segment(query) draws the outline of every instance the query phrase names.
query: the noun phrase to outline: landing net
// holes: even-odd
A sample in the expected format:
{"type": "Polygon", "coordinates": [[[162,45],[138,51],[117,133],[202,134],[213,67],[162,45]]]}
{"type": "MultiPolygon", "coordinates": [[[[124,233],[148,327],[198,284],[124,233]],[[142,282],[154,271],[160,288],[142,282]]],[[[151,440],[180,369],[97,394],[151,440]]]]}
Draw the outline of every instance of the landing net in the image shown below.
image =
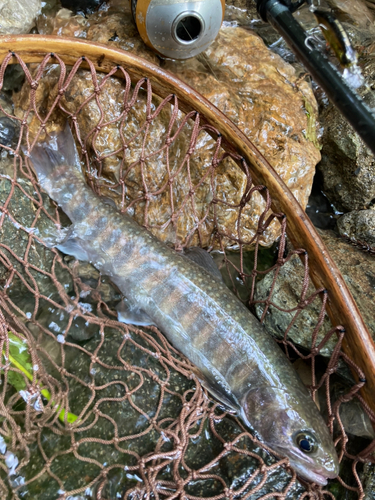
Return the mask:
{"type": "Polygon", "coordinates": [[[201,123],[200,115],[193,110],[183,115],[175,94],[162,99],[152,93],[152,82],[145,78],[133,82],[124,68],[115,66],[108,75],[98,74],[88,59],[82,57],[69,69],[57,55],[47,55],[40,65],[26,66],[20,56],[9,54],[0,69],[0,88],[9,62],[15,57],[26,77],[21,90],[13,95],[14,106],[0,100],[2,130],[0,182],[0,344],[1,356],[0,435],[0,497],[4,499],[190,499],[283,499],[352,498],[363,497],[363,487],[358,475],[371,459],[372,447],[369,440],[347,436],[339,414],[340,408],[356,399],[370,418],[375,419],[358,394],[361,384],[347,382],[344,390],[332,394],[331,387],[339,370],[350,380],[348,366],[362,377],[361,371],[340,349],[344,333],[341,327],[332,328],[324,312],[328,294],[310,284],[308,252],[291,248],[286,239],[286,217],[271,210],[271,200],[266,187],[253,185],[250,166],[241,158],[229,152],[214,126],[201,123]],[[33,170],[21,151],[23,144],[28,150],[54,130],[59,130],[68,119],[73,130],[88,184],[100,196],[110,198],[122,213],[128,213],[166,243],[181,251],[184,247],[201,246],[212,251],[228,285],[264,321],[275,309],[289,314],[288,325],[278,340],[293,362],[300,358],[309,372],[312,394],[320,403],[344,466],[342,476],[325,489],[298,481],[286,460],[269,453],[244,424],[209,396],[192,373],[192,364],[176,351],[155,327],[138,328],[118,323],[115,308],[122,295],[116,287],[89,264],[68,257],[48,245],[57,228],[69,226],[67,218],[39,187],[33,170]],[[302,256],[304,271],[294,306],[286,308],[272,300],[285,264],[302,256]],[[306,312],[315,308],[318,312],[314,323],[303,322],[311,337],[309,349],[292,344],[289,334],[306,312]],[[262,296],[257,285],[267,278],[270,282],[262,296]]]}

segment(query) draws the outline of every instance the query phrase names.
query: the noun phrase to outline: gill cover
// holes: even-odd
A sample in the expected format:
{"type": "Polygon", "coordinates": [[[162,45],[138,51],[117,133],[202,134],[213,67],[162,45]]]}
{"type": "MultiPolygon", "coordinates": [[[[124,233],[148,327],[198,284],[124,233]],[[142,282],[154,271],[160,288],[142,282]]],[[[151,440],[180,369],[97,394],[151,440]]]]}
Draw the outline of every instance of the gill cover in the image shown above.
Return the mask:
{"type": "Polygon", "coordinates": [[[193,57],[206,50],[216,37],[218,33],[224,17],[225,7],[225,0],[192,0],[188,1],[168,0],[130,0],[133,17],[143,41],[162,56],[175,59],[185,59],[193,57]]]}

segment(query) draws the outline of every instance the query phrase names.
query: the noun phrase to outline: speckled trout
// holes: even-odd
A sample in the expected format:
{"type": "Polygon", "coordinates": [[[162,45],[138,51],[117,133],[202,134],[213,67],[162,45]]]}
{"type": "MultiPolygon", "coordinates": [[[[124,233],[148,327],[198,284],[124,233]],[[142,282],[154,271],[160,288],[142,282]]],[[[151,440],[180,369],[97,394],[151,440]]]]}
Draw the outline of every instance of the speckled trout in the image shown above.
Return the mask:
{"type": "Polygon", "coordinates": [[[115,208],[105,203],[88,188],[82,173],[73,137],[68,126],[65,130],[50,137],[49,142],[35,146],[30,156],[41,186],[68,216],[72,223],[66,238],[56,246],[64,252],[91,263],[103,274],[108,275],[128,300],[142,311],[165,335],[171,343],[195,365],[198,377],[212,394],[239,414],[246,423],[255,429],[260,439],[279,454],[289,458],[291,465],[301,477],[321,485],[338,475],[338,458],[328,429],[314,402],[284,353],[260,323],[217,277],[161,242],[127,215],[118,213],[115,208]]]}

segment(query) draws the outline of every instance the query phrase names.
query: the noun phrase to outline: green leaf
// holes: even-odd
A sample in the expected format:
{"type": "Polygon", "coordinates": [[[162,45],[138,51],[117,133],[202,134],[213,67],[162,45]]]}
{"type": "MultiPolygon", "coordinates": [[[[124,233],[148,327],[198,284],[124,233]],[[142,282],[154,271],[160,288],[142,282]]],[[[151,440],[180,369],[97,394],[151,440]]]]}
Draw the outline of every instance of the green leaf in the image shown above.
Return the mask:
{"type": "MultiPolygon", "coordinates": [[[[22,340],[10,332],[8,333],[9,341],[9,354],[23,367],[26,372],[32,372],[32,368],[31,357],[29,353],[26,339],[22,340]]],[[[18,391],[26,389],[27,385],[25,378],[25,376],[21,373],[16,372],[12,370],[8,370],[8,382],[18,391]]],[[[5,354],[3,351],[3,355],[5,358],[5,354]]],[[[10,365],[14,368],[13,364],[10,365]]]]}
{"type": "MultiPolygon", "coordinates": [[[[33,380],[31,357],[28,350],[26,339],[20,339],[10,332],[8,332],[9,344],[9,361],[12,366],[17,368],[21,373],[8,370],[8,382],[15,387],[17,391],[25,390],[27,386],[24,375],[31,381],[33,380]]],[[[51,395],[47,389],[41,389],[41,393],[47,400],[51,402],[52,406],[56,406],[56,411],[60,410],[58,417],[65,424],[65,417],[67,422],[71,424],[75,422],[78,418],[75,414],[68,412],[64,409],[63,409],[53,401],[51,399],[51,395]]],[[[5,360],[5,354],[3,350],[3,356],[5,360]]]]}

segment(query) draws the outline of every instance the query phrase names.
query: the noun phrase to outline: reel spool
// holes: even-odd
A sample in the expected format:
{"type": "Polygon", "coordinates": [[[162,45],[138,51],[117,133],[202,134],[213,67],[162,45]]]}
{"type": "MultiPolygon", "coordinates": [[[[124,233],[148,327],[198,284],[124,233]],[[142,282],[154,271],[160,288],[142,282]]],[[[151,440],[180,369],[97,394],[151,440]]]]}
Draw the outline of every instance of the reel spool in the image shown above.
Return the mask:
{"type": "Polygon", "coordinates": [[[192,0],[188,1],[166,0],[130,0],[132,13],[137,28],[144,42],[151,48],[162,56],[175,59],[185,59],[193,57],[206,50],[216,37],[223,21],[225,9],[225,0],[192,0]]]}

